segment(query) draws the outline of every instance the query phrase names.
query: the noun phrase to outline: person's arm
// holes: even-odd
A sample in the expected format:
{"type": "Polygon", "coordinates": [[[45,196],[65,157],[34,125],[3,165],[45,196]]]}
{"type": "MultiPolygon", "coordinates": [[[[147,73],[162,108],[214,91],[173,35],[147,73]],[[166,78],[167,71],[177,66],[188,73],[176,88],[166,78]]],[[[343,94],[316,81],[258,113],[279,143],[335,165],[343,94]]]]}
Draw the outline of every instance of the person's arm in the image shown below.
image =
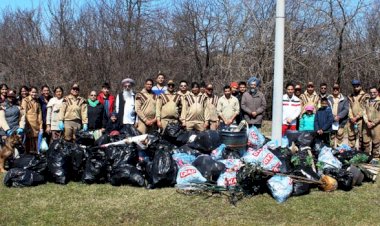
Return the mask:
{"type": "Polygon", "coordinates": [[[146,117],[142,110],[143,103],[140,94],[138,94],[136,95],[135,106],[135,110],[139,119],[140,120],[144,123],[146,123],[147,118],[146,117]]]}
{"type": "Polygon", "coordinates": [[[5,116],[5,112],[4,110],[0,110],[0,129],[1,127],[4,131],[8,131],[10,128],[6,120],[5,116]]]}
{"type": "Polygon", "coordinates": [[[302,116],[300,120],[299,131],[304,131],[305,127],[305,120],[303,116],[302,116]]]}
{"type": "Polygon", "coordinates": [[[43,128],[43,124],[42,113],[42,109],[40,104],[38,102],[37,106],[38,110],[37,109],[38,113],[38,116],[37,121],[39,124],[39,129],[42,130],[43,128]]]}
{"type": "Polygon", "coordinates": [[[81,114],[82,124],[88,124],[88,110],[86,102],[84,102],[83,104],[82,102],[81,109],[81,114]]]}
{"type": "Polygon", "coordinates": [[[183,125],[186,121],[187,109],[188,108],[185,98],[183,98],[181,102],[182,104],[182,108],[181,113],[180,120],[182,123],[183,125]]]}
{"type": "Polygon", "coordinates": [[[28,103],[24,100],[26,99],[23,99],[21,105],[21,111],[20,109],[21,117],[19,127],[23,129],[25,129],[26,121],[27,104],[28,103]]]}
{"type": "Polygon", "coordinates": [[[117,95],[116,97],[115,110],[116,113],[119,113],[119,96],[121,95],[117,95]]]}
{"type": "Polygon", "coordinates": [[[292,114],[291,119],[293,120],[297,119],[300,115],[302,109],[301,104],[300,102],[299,105],[300,106],[294,106],[293,116],[292,114]]]}
{"type": "Polygon", "coordinates": [[[247,114],[250,115],[252,115],[252,111],[251,110],[248,106],[247,94],[246,96],[245,93],[244,93],[242,97],[241,104],[241,110],[247,114]]]}
{"type": "Polygon", "coordinates": [[[105,129],[107,125],[108,119],[109,121],[106,111],[104,109],[104,107],[102,104],[102,129],[105,129]]]}
{"type": "Polygon", "coordinates": [[[264,96],[262,93],[261,98],[261,105],[256,111],[257,115],[262,114],[263,114],[266,108],[266,101],[264,96]]]}
{"type": "Polygon", "coordinates": [[[318,116],[318,111],[315,115],[314,124],[314,130],[316,131],[320,130],[318,116]]]}
{"type": "Polygon", "coordinates": [[[338,113],[339,120],[340,119],[344,118],[348,115],[349,109],[349,104],[347,99],[346,99],[343,104],[343,108],[341,112],[338,113]]]}
{"type": "Polygon", "coordinates": [[[67,101],[64,99],[60,108],[58,118],[59,121],[64,121],[66,112],[68,105],[67,106],[67,101]]]}
{"type": "Polygon", "coordinates": [[[161,116],[162,104],[162,97],[160,96],[157,97],[156,106],[156,118],[157,120],[161,120],[161,116]]]}
{"type": "Polygon", "coordinates": [[[52,113],[52,106],[50,106],[48,107],[47,108],[46,122],[47,123],[45,124],[50,126],[51,124],[52,115],[51,117],[52,113]]]}
{"type": "Polygon", "coordinates": [[[351,100],[348,98],[349,108],[349,114],[348,112],[349,119],[355,118],[354,117],[352,107],[353,107],[352,104],[351,100]]]}
{"type": "Polygon", "coordinates": [[[220,98],[217,104],[217,109],[216,107],[217,115],[224,121],[222,112],[223,106],[221,99],[223,98],[220,98]]]}
{"type": "Polygon", "coordinates": [[[325,131],[329,130],[334,122],[334,117],[332,113],[332,111],[330,108],[325,111],[327,111],[327,115],[326,122],[322,127],[322,130],[325,131]]]}

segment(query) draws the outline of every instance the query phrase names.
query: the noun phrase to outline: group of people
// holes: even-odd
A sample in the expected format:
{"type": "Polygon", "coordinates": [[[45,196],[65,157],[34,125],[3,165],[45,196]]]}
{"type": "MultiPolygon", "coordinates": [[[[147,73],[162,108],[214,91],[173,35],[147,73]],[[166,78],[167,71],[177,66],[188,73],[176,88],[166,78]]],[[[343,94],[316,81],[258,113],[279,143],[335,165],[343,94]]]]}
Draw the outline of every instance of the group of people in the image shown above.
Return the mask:
{"type": "Polygon", "coordinates": [[[308,81],[306,91],[302,92],[302,86],[299,84],[295,85],[291,83],[286,85],[286,92],[283,96],[283,119],[282,132],[284,136],[288,130],[311,131],[315,131],[318,138],[326,144],[333,146],[340,146],[343,142],[345,131],[348,133],[348,145],[352,148],[358,147],[376,158],[380,158],[380,103],[379,90],[374,86],[369,88],[369,93],[366,93],[363,89],[360,80],[352,80],[353,92],[347,96],[341,94],[340,84],[333,84],[332,89],[332,94],[328,95],[328,87],[326,83],[321,83],[319,89],[319,95],[315,90],[314,84],[308,81]]]}
{"type": "MultiPolygon", "coordinates": [[[[30,152],[36,152],[37,136],[42,133],[50,142],[62,137],[68,141],[74,140],[76,131],[81,130],[93,132],[117,134],[116,131],[129,130],[137,130],[143,134],[158,131],[162,133],[170,123],[180,123],[184,129],[200,131],[208,129],[215,130],[245,121],[250,125],[260,129],[266,109],[266,101],[265,96],[260,90],[261,80],[253,76],[247,81],[233,82],[223,87],[223,96],[215,95],[213,84],[193,82],[189,84],[184,80],[177,83],[172,80],[166,81],[165,74],[159,73],[154,81],[150,79],[145,79],[144,88],[139,92],[134,92],[135,80],[128,78],[121,81],[122,91],[114,96],[110,91],[110,86],[107,82],[102,85],[100,92],[92,90],[86,99],[79,95],[80,89],[78,84],[73,84],[68,95],[64,96],[64,91],[62,87],[54,87],[54,96],[50,96],[50,88],[44,84],[39,91],[36,87],[21,87],[18,97],[15,90],[11,89],[5,84],[0,85],[0,135],[4,136],[16,133],[25,137],[26,150],[30,152]]],[[[359,146],[376,157],[380,155],[380,99],[378,91],[374,86],[369,89],[369,94],[365,93],[359,80],[352,80],[353,93],[347,97],[342,94],[338,84],[333,84],[331,96],[327,94],[328,85],[322,82],[318,95],[314,89],[314,83],[308,82],[306,91],[302,93],[300,85],[286,84],[286,92],[283,97],[283,121],[282,130],[284,136],[287,130],[316,131],[319,138],[327,144],[339,145],[343,142],[344,128],[348,129],[349,145],[354,147],[358,138],[359,146]]]]}

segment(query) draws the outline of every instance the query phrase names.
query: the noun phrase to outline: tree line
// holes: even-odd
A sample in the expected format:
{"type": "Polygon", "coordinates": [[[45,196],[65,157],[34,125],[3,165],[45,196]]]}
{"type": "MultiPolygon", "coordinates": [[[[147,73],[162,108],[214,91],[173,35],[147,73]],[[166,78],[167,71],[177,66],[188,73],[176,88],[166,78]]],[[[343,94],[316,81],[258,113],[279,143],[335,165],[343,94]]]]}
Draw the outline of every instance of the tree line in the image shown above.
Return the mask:
{"type": "MultiPolygon", "coordinates": [[[[145,78],[154,78],[160,70],[168,79],[211,82],[220,92],[224,84],[234,81],[246,80],[254,74],[262,80],[262,89],[269,100],[272,95],[275,22],[275,1],[247,0],[110,0],[89,1],[79,7],[74,0],[54,1],[50,0],[32,9],[17,10],[3,9],[0,15],[0,81],[15,89],[23,85],[41,85],[46,84],[52,87],[59,85],[68,89],[73,82],[78,82],[84,91],[100,87],[103,82],[109,82],[115,91],[120,89],[120,81],[126,77],[133,77],[141,87],[145,78]]],[[[340,83],[344,94],[349,94],[352,89],[349,82],[354,78],[361,79],[364,88],[379,83],[380,65],[380,3],[372,0],[295,0],[286,2],[285,57],[284,82],[293,81],[303,84],[311,80],[317,85],[321,82],[340,83]]]]}

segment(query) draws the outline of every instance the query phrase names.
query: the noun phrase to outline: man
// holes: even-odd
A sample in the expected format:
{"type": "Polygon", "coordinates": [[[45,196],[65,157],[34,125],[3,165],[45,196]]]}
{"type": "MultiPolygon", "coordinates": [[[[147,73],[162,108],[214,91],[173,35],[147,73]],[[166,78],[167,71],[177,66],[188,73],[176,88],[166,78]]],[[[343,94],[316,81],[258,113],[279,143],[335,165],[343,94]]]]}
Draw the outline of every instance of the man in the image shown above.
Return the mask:
{"type": "Polygon", "coordinates": [[[207,84],[205,92],[205,94],[204,94],[207,98],[207,110],[209,114],[209,124],[210,130],[217,130],[217,129],[219,126],[219,120],[217,112],[217,105],[219,97],[213,94],[213,88],[212,84],[207,84]]]}
{"type": "Polygon", "coordinates": [[[121,83],[123,87],[123,91],[118,94],[116,98],[115,108],[115,112],[116,112],[118,117],[118,121],[122,124],[123,129],[121,130],[126,131],[134,131],[133,128],[138,126],[137,125],[137,117],[135,109],[135,94],[133,91],[133,86],[135,85],[135,81],[131,78],[127,78],[121,81],[121,83]]]}
{"type": "Polygon", "coordinates": [[[109,119],[115,108],[115,96],[113,96],[110,92],[110,84],[106,82],[107,83],[103,83],[102,88],[97,97],[98,100],[104,107],[105,112],[109,119]]]}
{"type": "Polygon", "coordinates": [[[297,98],[301,98],[300,97],[302,93],[302,86],[300,84],[296,84],[294,87],[294,94],[297,98]]]}
{"type": "Polygon", "coordinates": [[[372,86],[369,90],[370,94],[370,98],[364,102],[364,112],[363,116],[364,124],[363,137],[364,149],[366,153],[371,154],[374,159],[379,160],[380,156],[380,98],[379,93],[375,86],[372,86]]]}
{"type": "Polygon", "coordinates": [[[240,111],[240,105],[238,100],[236,97],[232,96],[231,87],[227,85],[228,86],[224,86],[223,91],[224,89],[224,94],[223,96],[219,98],[217,105],[217,113],[222,123],[227,126],[233,124],[237,116],[239,115],[240,111]]]}
{"type": "Polygon", "coordinates": [[[244,93],[242,97],[241,103],[241,107],[243,114],[243,119],[246,120],[249,125],[250,126],[254,125],[255,127],[260,129],[261,128],[263,116],[266,108],[266,102],[264,94],[259,90],[259,89],[261,82],[258,78],[254,77],[253,77],[249,79],[247,83],[249,87],[249,91],[244,93]]]}
{"type": "Polygon", "coordinates": [[[287,130],[296,130],[297,126],[297,119],[301,112],[301,102],[299,98],[294,94],[295,90],[295,86],[291,83],[286,84],[286,94],[283,95],[283,118],[282,131],[282,135],[284,136],[287,130]]]}
{"type": "Polygon", "coordinates": [[[349,107],[349,103],[347,98],[342,94],[340,92],[340,88],[339,84],[334,84],[333,87],[333,91],[332,95],[329,95],[328,100],[331,107],[334,118],[334,122],[332,128],[332,134],[331,138],[332,146],[334,147],[339,146],[342,144],[344,136],[344,128],[348,120],[349,107]]]}
{"type": "Polygon", "coordinates": [[[153,133],[157,129],[156,124],[156,96],[153,92],[152,90],[153,84],[153,80],[151,79],[146,79],[145,82],[144,88],[141,92],[136,95],[136,99],[135,110],[139,118],[138,121],[138,128],[137,126],[138,131],[142,133],[143,134],[149,133],[153,133]]]}
{"type": "MultiPolygon", "coordinates": [[[[240,108],[241,110],[241,100],[243,95],[247,90],[247,83],[244,81],[240,81],[239,84],[239,94],[236,96],[239,102],[240,108]]],[[[236,123],[239,124],[241,120],[242,120],[244,116],[243,117],[243,113],[244,112],[240,111],[238,116],[236,118],[236,123]]]]}
{"type": "Polygon", "coordinates": [[[176,93],[175,90],[175,84],[173,80],[169,80],[167,84],[168,88],[166,92],[165,93],[158,96],[156,106],[156,112],[157,126],[164,132],[166,128],[169,123],[178,123],[179,121],[179,106],[181,102],[181,96],[176,93]]]}
{"type": "Polygon", "coordinates": [[[208,127],[209,117],[208,119],[209,113],[208,115],[206,104],[207,106],[207,96],[200,94],[200,85],[196,82],[191,83],[191,93],[183,97],[182,104],[182,110],[180,118],[182,124],[188,131],[195,130],[199,131],[203,131],[208,127]]]}
{"type": "Polygon", "coordinates": [[[232,95],[236,97],[239,93],[238,90],[239,85],[238,84],[238,83],[234,81],[230,83],[231,91],[232,91],[232,95]]]}
{"type": "Polygon", "coordinates": [[[156,79],[156,85],[152,88],[152,92],[157,96],[163,93],[167,90],[167,86],[165,86],[165,76],[164,74],[160,72],[157,76],[156,79]]]}
{"type": "Polygon", "coordinates": [[[363,91],[359,80],[352,80],[353,92],[348,98],[349,102],[349,118],[348,135],[349,145],[352,149],[356,147],[356,141],[358,140],[359,144],[359,148],[361,149],[363,148],[362,143],[363,139],[362,135],[363,127],[363,120],[364,104],[366,100],[371,97],[363,91]]]}
{"type": "Polygon", "coordinates": [[[321,107],[321,101],[319,101],[323,98],[327,98],[328,97],[327,90],[327,84],[325,83],[321,83],[320,86],[319,93],[318,97],[319,96],[318,108],[321,107]]]}
{"type": "Polygon", "coordinates": [[[315,91],[313,82],[308,82],[307,87],[307,89],[300,97],[302,105],[302,110],[301,115],[305,113],[305,107],[309,105],[314,107],[314,114],[318,108],[319,98],[318,94],[315,91]]]}
{"type": "Polygon", "coordinates": [[[329,107],[327,98],[325,97],[324,97],[320,100],[321,106],[317,111],[315,117],[314,124],[314,128],[316,132],[316,140],[320,140],[321,141],[326,145],[330,146],[330,138],[331,128],[334,121],[334,119],[331,108],[329,107]]]}
{"type": "Polygon", "coordinates": [[[65,130],[64,131],[64,139],[68,141],[75,140],[75,135],[76,131],[80,130],[81,126],[83,126],[83,131],[87,131],[88,129],[87,107],[87,103],[85,99],[79,96],[80,89],[78,84],[73,84],[69,96],[64,97],[61,108],[59,114],[59,121],[58,126],[61,131],[65,130]]]}

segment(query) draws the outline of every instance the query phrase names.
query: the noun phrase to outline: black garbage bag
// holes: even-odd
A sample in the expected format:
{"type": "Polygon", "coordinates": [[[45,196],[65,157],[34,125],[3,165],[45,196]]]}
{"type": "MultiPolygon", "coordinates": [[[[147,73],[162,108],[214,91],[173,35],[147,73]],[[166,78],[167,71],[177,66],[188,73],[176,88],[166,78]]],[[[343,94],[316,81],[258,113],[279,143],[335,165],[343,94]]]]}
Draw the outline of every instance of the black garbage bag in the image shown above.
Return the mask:
{"type": "Polygon", "coordinates": [[[182,126],[181,126],[180,122],[174,123],[176,122],[170,122],[165,129],[165,130],[163,134],[164,138],[170,140],[176,140],[179,135],[183,132],[182,126]]]}
{"type": "Polygon", "coordinates": [[[351,172],[353,176],[353,186],[358,186],[362,185],[362,183],[365,177],[364,173],[357,167],[353,165],[351,165],[346,169],[351,172]]]}
{"type": "Polygon", "coordinates": [[[291,151],[287,148],[279,148],[270,151],[281,161],[281,164],[280,169],[279,169],[281,173],[288,173],[292,171],[291,162],[291,151]]]}
{"type": "Polygon", "coordinates": [[[314,143],[315,136],[315,132],[311,131],[301,131],[299,135],[296,142],[296,145],[300,147],[312,147],[314,143]]]}
{"type": "Polygon", "coordinates": [[[310,193],[310,184],[306,183],[298,182],[294,182],[293,185],[293,189],[292,196],[298,196],[305,195],[310,193]]]}
{"type": "Polygon", "coordinates": [[[345,169],[327,168],[323,171],[324,174],[332,177],[337,180],[338,184],[338,189],[344,190],[347,191],[351,190],[353,187],[353,174],[345,169]]]}
{"type": "Polygon", "coordinates": [[[208,155],[199,155],[192,164],[194,166],[199,170],[203,177],[207,179],[210,182],[216,182],[218,179],[221,173],[225,171],[225,166],[222,162],[216,161],[210,156],[208,155]]]}
{"type": "Polygon", "coordinates": [[[56,183],[61,184],[67,184],[69,180],[69,171],[71,159],[70,158],[70,149],[64,147],[67,147],[68,143],[62,140],[58,140],[56,141],[55,141],[51,144],[47,153],[47,163],[49,180],[56,183]]]}
{"type": "Polygon", "coordinates": [[[219,131],[209,130],[202,132],[198,134],[194,141],[189,144],[189,147],[196,149],[202,152],[202,153],[209,154],[215,149],[221,145],[221,137],[219,131]]]}
{"type": "Polygon", "coordinates": [[[28,169],[14,168],[13,168],[9,170],[5,176],[4,181],[5,186],[10,187],[23,187],[36,186],[45,183],[45,179],[44,176],[43,176],[38,173],[28,169]]]}
{"type": "Polygon", "coordinates": [[[176,179],[178,168],[176,163],[172,157],[170,152],[160,149],[156,152],[152,162],[148,163],[147,167],[146,167],[148,179],[149,186],[158,187],[165,187],[172,186],[176,183],[176,179]]]}
{"type": "Polygon", "coordinates": [[[26,169],[36,172],[42,175],[44,175],[47,168],[47,160],[46,156],[41,155],[27,154],[22,154],[18,159],[14,159],[14,161],[12,163],[11,168],[15,168],[26,169]]]}
{"type": "Polygon", "coordinates": [[[257,169],[257,165],[247,163],[239,169],[236,176],[237,182],[238,185],[242,188],[243,192],[247,195],[256,195],[264,192],[267,188],[266,183],[269,177],[259,173],[261,169],[257,169]]]}
{"type": "Polygon", "coordinates": [[[78,144],[90,147],[93,146],[94,146],[95,141],[93,135],[89,132],[81,131],[77,131],[75,135],[75,142],[78,144]]]}
{"type": "Polygon", "coordinates": [[[77,144],[72,144],[70,143],[65,146],[65,148],[69,149],[70,156],[69,175],[70,180],[76,181],[76,182],[81,180],[84,172],[84,169],[86,161],[86,149],[82,148],[81,146],[77,144]]]}
{"type": "Polygon", "coordinates": [[[88,184],[99,183],[105,183],[107,179],[107,157],[105,151],[105,150],[98,148],[92,148],[88,150],[87,155],[87,159],[86,161],[85,168],[82,179],[83,182],[88,184]]]}
{"type": "Polygon", "coordinates": [[[224,151],[222,153],[222,158],[225,159],[239,159],[241,158],[239,150],[228,148],[230,147],[226,147],[224,151]]]}
{"type": "Polygon", "coordinates": [[[313,169],[313,164],[314,166],[316,161],[314,156],[313,155],[309,155],[308,150],[310,149],[305,148],[301,148],[299,151],[291,156],[291,164],[292,168],[296,171],[301,170],[307,170],[309,173],[310,171],[314,172],[313,169]]]}
{"type": "Polygon", "coordinates": [[[346,166],[352,164],[369,163],[369,162],[371,158],[367,153],[361,152],[354,150],[351,151],[337,152],[335,155],[342,164],[346,166]]]}
{"type": "Polygon", "coordinates": [[[114,167],[111,172],[110,183],[114,186],[119,186],[128,184],[141,187],[145,185],[145,180],[141,172],[135,167],[131,165],[122,163],[120,163],[114,167]]]}
{"type": "Polygon", "coordinates": [[[202,153],[197,150],[192,148],[185,144],[185,145],[182,146],[176,149],[173,149],[173,154],[178,153],[185,153],[191,155],[198,156],[202,154],[202,153]]]}
{"type": "Polygon", "coordinates": [[[185,131],[179,135],[176,140],[177,142],[176,144],[180,146],[180,145],[184,145],[188,143],[189,143],[190,136],[191,137],[198,134],[200,133],[196,131],[185,131]]]}
{"type": "Polygon", "coordinates": [[[133,126],[135,125],[131,125],[127,124],[128,125],[124,125],[122,129],[121,128],[120,133],[126,136],[127,137],[131,137],[141,135],[141,133],[137,130],[138,129],[133,126]]]}
{"type": "Polygon", "coordinates": [[[133,166],[137,164],[138,160],[138,156],[136,148],[134,144],[129,144],[131,145],[125,145],[111,146],[107,147],[105,151],[107,160],[107,176],[108,180],[111,180],[111,175],[113,170],[120,165],[131,165],[133,166]]]}
{"type": "Polygon", "coordinates": [[[107,134],[103,134],[102,136],[98,138],[95,142],[95,146],[102,146],[100,145],[111,143],[110,138],[111,137],[107,134]]]}

